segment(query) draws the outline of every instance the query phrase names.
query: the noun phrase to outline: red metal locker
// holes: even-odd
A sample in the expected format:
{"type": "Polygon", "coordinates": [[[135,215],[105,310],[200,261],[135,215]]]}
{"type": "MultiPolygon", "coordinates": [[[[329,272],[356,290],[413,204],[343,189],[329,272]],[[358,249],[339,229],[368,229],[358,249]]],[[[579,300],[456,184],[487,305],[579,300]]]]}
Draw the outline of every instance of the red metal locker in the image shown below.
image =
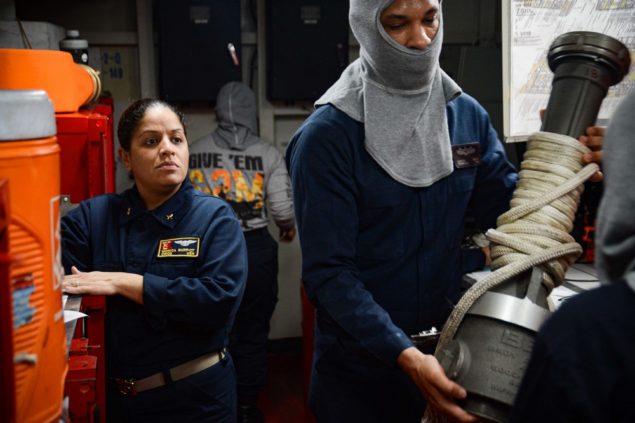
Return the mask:
{"type": "MultiPolygon", "coordinates": [[[[61,194],[70,196],[70,203],[77,203],[95,196],[115,191],[115,166],[113,120],[113,104],[111,98],[101,98],[98,104],[74,113],[57,113],[56,117],[58,142],[60,146],[61,186],[61,194]]],[[[105,396],[105,350],[104,325],[106,306],[105,296],[83,296],[81,310],[90,316],[82,323],[83,332],[78,336],[85,337],[86,349],[83,356],[78,356],[77,351],[73,351],[69,360],[69,373],[66,379],[66,392],[69,396],[71,420],[80,422],[106,421],[105,396]]],[[[72,345],[77,346],[76,337],[72,345]]]]}
{"type": "Polygon", "coordinates": [[[61,195],[69,195],[72,203],[78,203],[86,199],[115,190],[115,171],[114,150],[112,132],[112,119],[106,115],[97,112],[93,110],[81,110],[75,113],[56,113],[57,132],[58,142],[61,149],[61,195]]]}

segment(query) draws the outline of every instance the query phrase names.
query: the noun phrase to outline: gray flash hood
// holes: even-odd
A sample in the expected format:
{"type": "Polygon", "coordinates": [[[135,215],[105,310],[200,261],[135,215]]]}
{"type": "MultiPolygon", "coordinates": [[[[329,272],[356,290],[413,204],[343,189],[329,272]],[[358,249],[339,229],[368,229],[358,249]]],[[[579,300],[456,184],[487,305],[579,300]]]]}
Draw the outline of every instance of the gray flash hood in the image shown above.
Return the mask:
{"type": "Polygon", "coordinates": [[[218,121],[218,126],[212,135],[214,141],[219,147],[237,150],[244,150],[248,147],[259,142],[257,135],[257,107],[254,93],[248,86],[240,82],[229,82],[222,87],[219,91],[215,108],[218,121]]]}
{"type": "Polygon", "coordinates": [[[632,289],[635,290],[635,190],[632,185],[635,180],[635,168],[633,161],[635,154],[635,90],[631,90],[615,111],[610,122],[605,136],[603,148],[603,169],[605,176],[604,192],[598,213],[597,254],[597,268],[602,282],[609,282],[624,278],[632,289]]]}
{"type": "Polygon", "coordinates": [[[453,166],[446,112],[447,102],[461,94],[460,87],[440,69],[439,59],[443,38],[443,25],[440,12],[438,33],[426,50],[410,49],[399,44],[388,35],[380,23],[381,12],[389,6],[393,0],[350,0],[349,20],[351,28],[360,45],[360,58],[349,65],[335,84],[315,103],[316,107],[330,103],[353,119],[364,123],[366,149],[373,158],[394,180],[413,187],[426,187],[453,172],[453,166]]]}

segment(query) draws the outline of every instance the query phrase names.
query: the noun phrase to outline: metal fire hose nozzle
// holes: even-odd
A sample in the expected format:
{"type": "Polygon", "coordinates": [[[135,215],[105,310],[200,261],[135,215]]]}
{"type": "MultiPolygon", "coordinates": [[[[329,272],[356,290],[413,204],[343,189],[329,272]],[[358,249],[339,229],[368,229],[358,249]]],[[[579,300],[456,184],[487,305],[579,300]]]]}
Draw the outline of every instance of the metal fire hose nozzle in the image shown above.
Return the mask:
{"type": "MultiPolygon", "coordinates": [[[[447,375],[467,390],[468,396],[461,404],[467,411],[480,417],[482,421],[503,423],[507,421],[533,347],[535,334],[549,314],[546,298],[549,293],[542,283],[543,273],[539,266],[504,282],[480,296],[467,311],[452,340],[446,342],[436,354],[447,375]]],[[[591,32],[570,32],[557,37],[552,44],[548,54],[548,62],[554,74],[552,90],[541,130],[577,138],[595,123],[601,104],[610,86],[619,83],[628,72],[630,64],[630,52],[621,42],[605,35],[591,32]]],[[[423,342],[429,337],[422,335],[423,342]]]]}

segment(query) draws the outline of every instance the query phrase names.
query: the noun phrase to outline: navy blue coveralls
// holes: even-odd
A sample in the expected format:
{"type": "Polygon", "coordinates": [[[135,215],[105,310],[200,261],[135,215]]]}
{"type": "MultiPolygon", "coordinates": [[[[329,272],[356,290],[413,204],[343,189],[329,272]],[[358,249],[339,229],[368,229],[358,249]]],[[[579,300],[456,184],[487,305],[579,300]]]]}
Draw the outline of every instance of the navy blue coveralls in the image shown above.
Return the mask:
{"type": "Polygon", "coordinates": [[[259,390],[264,386],[266,379],[267,346],[270,323],[278,298],[278,244],[272,237],[266,227],[244,232],[248,255],[248,274],[245,291],[230,337],[229,348],[235,360],[237,369],[238,404],[256,404],[259,390]]]}
{"type": "Polygon", "coordinates": [[[310,403],[320,422],[419,422],[425,406],[423,395],[396,363],[399,354],[413,344],[408,336],[433,326],[441,328],[460,294],[461,268],[460,244],[463,234],[463,222],[468,204],[480,228],[494,227],[496,216],[507,209],[516,180],[516,172],[509,162],[485,111],[473,98],[463,94],[449,103],[447,109],[451,145],[476,143],[480,149],[480,165],[457,169],[449,176],[425,188],[412,188],[395,181],[367,153],[364,146],[364,126],[331,105],[320,107],[303,125],[291,140],[286,157],[293,187],[294,201],[303,256],[303,280],[308,296],[316,306],[316,331],[310,403]]]}
{"type": "Polygon", "coordinates": [[[585,423],[627,423],[635,421],[635,410],[631,402],[635,393],[635,296],[624,280],[618,280],[575,296],[566,300],[541,328],[535,339],[531,357],[517,395],[510,419],[511,423],[539,422],[550,423],[568,422],[585,423]]]}
{"type": "MultiPolygon", "coordinates": [[[[210,352],[221,351],[227,346],[229,333],[244,290],[247,264],[246,251],[242,231],[233,211],[224,201],[195,191],[186,180],[178,192],[155,210],[147,211],[135,187],[121,194],[110,194],[88,200],[62,218],[62,261],[67,274],[74,265],[81,271],[127,272],[143,275],[143,306],[121,296],[108,297],[106,317],[106,368],[108,378],[140,379],[166,370],[210,352]]],[[[182,421],[231,422],[235,420],[236,406],[234,368],[228,354],[221,362],[193,375],[161,387],[141,392],[134,396],[124,396],[113,390],[108,391],[107,415],[110,421],[182,421]]]]}

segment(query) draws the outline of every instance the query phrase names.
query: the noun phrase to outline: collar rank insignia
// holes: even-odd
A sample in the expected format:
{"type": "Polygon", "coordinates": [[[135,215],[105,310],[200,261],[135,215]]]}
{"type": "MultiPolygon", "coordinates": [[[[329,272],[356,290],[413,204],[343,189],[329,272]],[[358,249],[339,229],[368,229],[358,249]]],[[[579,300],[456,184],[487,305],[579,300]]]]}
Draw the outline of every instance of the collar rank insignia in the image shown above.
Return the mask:
{"type": "Polygon", "coordinates": [[[196,237],[183,237],[179,238],[176,238],[161,240],[160,239],[157,257],[162,258],[168,257],[181,258],[196,258],[199,254],[200,238],[196,237]]]}

